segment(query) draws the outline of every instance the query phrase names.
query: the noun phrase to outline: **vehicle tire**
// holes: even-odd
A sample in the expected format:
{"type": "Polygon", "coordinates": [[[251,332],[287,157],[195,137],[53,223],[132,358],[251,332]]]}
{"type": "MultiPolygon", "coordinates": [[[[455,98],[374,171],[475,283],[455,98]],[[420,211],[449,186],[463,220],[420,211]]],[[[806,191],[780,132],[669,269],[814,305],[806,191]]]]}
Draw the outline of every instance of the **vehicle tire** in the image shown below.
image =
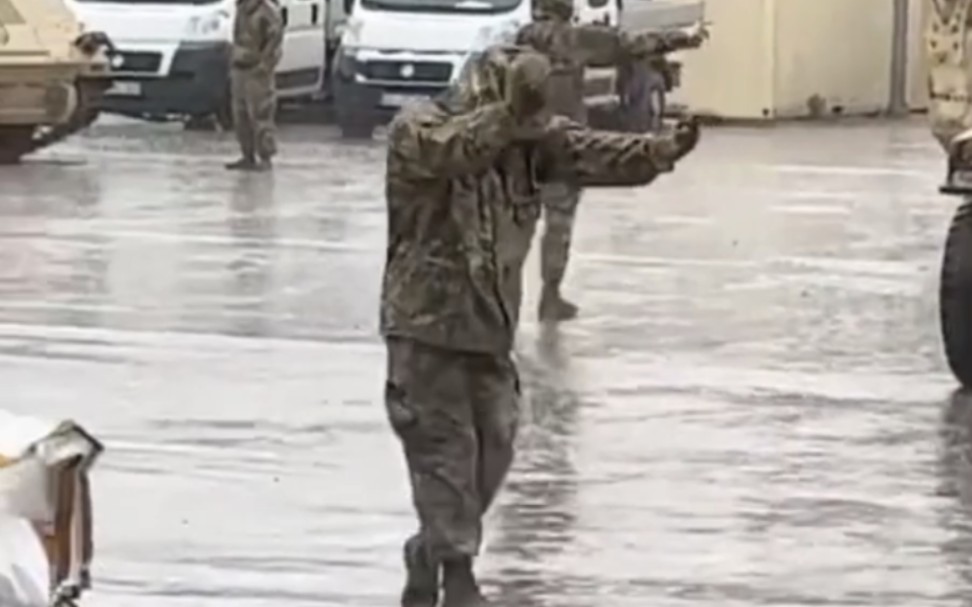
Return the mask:
{"type": "Polygon", "coordinates": [[[940,279],[939,304],[941,328],[947,361],[952,372],[965,388],[972,387],[972,198],[966,198],[954,215],[946,239],[940,279]]]}
{"type": "Polygon", "coordinates": [[[0,166],[5,165],[10,165],[18,163],[22,157],[30,153],[35,149],[34,139],[35,126],[6,126],[0,128],[0,166]]]}
{"type": "Polygon", "coordinates": [[[183,123],[185,130],[195,132],[212,132],[216,130],[216,123],[217,121],[214,115],[201,114],[188,116],[183,123]]]}
{"type": "Polygon", "coordinates": [[[233,130],[233,122],[232,105],[230,96],[230,92],[227,88],[227,91],[217,104],[214,110],[210,113],[197,114],[186,117],[184,124],[184,128],[189,131],[194,131],[211,132],[216,131],[227,132],[233,130]]]}
{"type": "Polygon", "coordinates": [[[225,94],[214,113],[216,124],[219,128],[225,132],[233,131],[234,127],[231,92],[227,89],[225,94]]]}
{"type": "Polygon", "coordinates": [[[343,139],[371,139],[374,133],[375,125],[373,121],[366,115],[354,113],[339,113],[337,119],[338,125],[343,139]]]}

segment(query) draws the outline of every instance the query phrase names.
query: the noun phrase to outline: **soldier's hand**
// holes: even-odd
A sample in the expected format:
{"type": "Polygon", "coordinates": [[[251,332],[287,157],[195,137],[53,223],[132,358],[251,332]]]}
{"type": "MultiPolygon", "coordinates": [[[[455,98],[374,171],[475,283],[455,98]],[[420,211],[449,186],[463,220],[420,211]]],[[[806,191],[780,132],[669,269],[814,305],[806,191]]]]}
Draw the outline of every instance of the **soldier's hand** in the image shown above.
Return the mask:
{"type": "Polygon", "coordinates": [[[517,56],[512,63],[507,74],[506,89],[506,100],[512,113],[518,122],[525,123],[532,122],[548,105],[548,81],[550,73],[550,64],[544,57],[536,53],[524,53],[517,56]]]}
{"type": "Polygon", "coordinates": [[[669,33],[665,39],[665,45],[668,51],[676,51],[681,49],[696,48],[700,47],[704,41],[708,38],[708,31],[704,28],[700,28],[697,32],[690,33],[680,30],[669,33]]]}
{"type": "Polygon", "coordinates": [[[692,116],[690,117],[682,118],[677,122],[673,132],[673,140],[677,150],[677,157],[679,158],[691,152],[698,144],[700,137],[700,123],[697,117],[692,116]]]}
{"type": "Polygon", "coordinates": [[[689,35],[688,43],[690,48],[699,48],[705,41],[709,39],[709,31],[705,24],[700,24],[696,31],[689,35]]]}
{"type": "Polygon", "coordinates": [[[700,132],[698,120],[694,118],[681,118],[673,127],[669,127],[661,134],[654,138],[654,150],[657,158],[667,162],[674,162],[679,160],[695,148],[700,138],[700,132]]]}

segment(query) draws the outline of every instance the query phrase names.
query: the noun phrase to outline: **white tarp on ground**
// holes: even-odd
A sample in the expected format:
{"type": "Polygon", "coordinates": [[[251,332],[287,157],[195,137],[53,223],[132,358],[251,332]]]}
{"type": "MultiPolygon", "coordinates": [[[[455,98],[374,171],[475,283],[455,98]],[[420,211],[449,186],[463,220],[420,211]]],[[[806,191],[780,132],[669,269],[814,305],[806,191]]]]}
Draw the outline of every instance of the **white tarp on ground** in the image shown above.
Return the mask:
{"type": "Polygon", "coordinates": [[[19,416],[0,410],[0,607],[46,607],[52,603],[51,568],[35,525],[51,529],[54,523],[56,509],[55,494],[51,489],[54,468],[79,457],[86,462],[91,463],[101,450],[100,445],[78,426],[69,422],[52,422],[19,416]]]}

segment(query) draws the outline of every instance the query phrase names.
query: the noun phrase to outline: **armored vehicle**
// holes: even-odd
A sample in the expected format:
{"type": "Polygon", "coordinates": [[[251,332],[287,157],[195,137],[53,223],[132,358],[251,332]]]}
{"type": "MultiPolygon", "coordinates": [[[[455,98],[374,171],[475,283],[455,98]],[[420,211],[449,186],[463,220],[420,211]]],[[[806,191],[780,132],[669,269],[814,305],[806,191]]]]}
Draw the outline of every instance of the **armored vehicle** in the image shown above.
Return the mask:
{"type": "Polygon", "coordinates": [[[972,28],[972,0],[925,0],[924,8],[927,12],[925,39],[929,73],[930,100],[929,113],[932,132],[948,155],[946,179],[940,190],[944,194],[956,196],[961,200],[947,233],[940,277],[939,304],[940,320],[946,358],[953,373],[965,387],[972,388],[972,129],[972,56],[969,45],[972,28]]]}
{"type": "Polygon", "coordinates": [[[29,153],[57,142],[89,125],[97,118],[100,99],[110,84],[110,63],[113,50],[110,42],[104,35],[94,32],[85,32],[73,13],[61,0],[0,0],[0,164],[15,163],[29,153]]]}

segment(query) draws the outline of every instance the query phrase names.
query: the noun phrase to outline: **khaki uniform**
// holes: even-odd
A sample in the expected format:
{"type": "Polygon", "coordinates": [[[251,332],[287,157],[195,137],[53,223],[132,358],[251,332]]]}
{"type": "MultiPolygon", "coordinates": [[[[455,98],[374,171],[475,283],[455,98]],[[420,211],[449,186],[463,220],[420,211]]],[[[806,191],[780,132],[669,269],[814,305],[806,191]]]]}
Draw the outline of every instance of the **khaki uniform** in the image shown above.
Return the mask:
{"type": "Polygon", "coordinates": [[[275,72],[281,58],[284,26],[280,10],[274,0],[238,0],[234,29],[231,81],[234,126],[243,156],[246,160],[268,160],[276,154],[275,120],[276,104],[275,72]]]}
{"type": "Polygon", "coordinates": [[[953,137],[972,127],[972,26],[972,0],[927,0],[931,6],[926,33],[926,48],[929,60],[930,105],[929,110],[933,134],[947,151],[953,137]]]}
{"type": "MultiPolygon", "coordinates": [[[[585,67],[611,67],[627,65],[639,59],[668,50],[665,35],[648,35],[630,37],[616,28],[600,25],[573,25],[570,20],[573,5],[556,0],[537,3],[539,12],[535,21],[523,27],[516,36],[516,44],[530,47],[548,58],[553,68],[550,85],[553,112],[582,124],[587,123],[587,111],[585,103],[585,67]]],[[[581,193],[574,183],[553,183],[545,187],[542,198],[545,215],[545,229],[541,242],[541,276],[546,289],[557,294],[566,272],[575,217],[581,193]]]]}
{"type": "Polygon", "coordinates": [[[541,209],[543,183],[632,186],[646,184],[667,171],[691,148],[674,136],[659,137],[596,132],[564,117],[549,122],[546,136],[525,142],[518,138],[521,129],[508,104],[482,87],[471,69],[476,85],[461,81],[454,102],[431,102],[404,110],[390,125],[386,173],[386,193],[389,229],[379,323],[387,345],[388,369],[385,399],[389,421],[403,444],[420,524],[419,537],[433,564],[476,555],[481,545],[481,518],[492,502],[512,461],[518,414],[519,381],[511,355],[520,307],[522,269],[541,209]]]}

